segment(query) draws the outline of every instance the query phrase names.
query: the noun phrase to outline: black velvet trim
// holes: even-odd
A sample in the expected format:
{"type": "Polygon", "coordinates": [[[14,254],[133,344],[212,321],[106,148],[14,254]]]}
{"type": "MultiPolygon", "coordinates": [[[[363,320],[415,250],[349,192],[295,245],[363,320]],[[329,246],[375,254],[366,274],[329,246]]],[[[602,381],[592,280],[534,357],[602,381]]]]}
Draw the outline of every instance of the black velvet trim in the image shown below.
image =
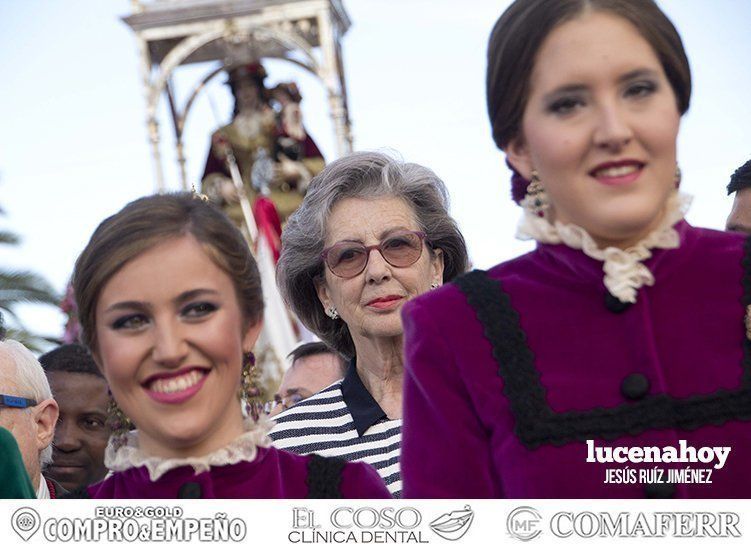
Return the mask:
{"type": "MultiPolygon", "coordinates": [[[[648,430],[673,428],[692,430],[708,425],[721,425],[730,420],[751,420],[751,341],[744,339],[743,356],[744,377],[739,388],[732,390],[719,390],[711,394],[678,399],[664,394],[648,395],[641,400],[627,403],[611,408],[599,408],[583,411],[554,412],[547,403],[546,392],[534,363],[535,356],[526,343],[526,336],[520,326],[519,317],[500,281],[489,278],[484,271],[474,270],[454,280],[475,312],[492,347],[492,354],[498,365],[498,373],[503,381],[503,392],[509,400],[515,423],[514,432],[527,448],[534,449],[545,444],[559,445],[596,438],[610,440],[627,435],[637,435],[648,430]]],[[[742,302],[744,307],[751,305],[751,236],[745,243],[743,290],[742,302]]]]}
{"type": "Polygon", "coordinates": [[[341,494],[341,486],[342,472],[346,462],[342,459],[334,457],[324,457],[313,454],[310,458],[308,465],[308,475],[307,479],[308,489],[308,499],[339,499],[343,498],[341,494]]]}

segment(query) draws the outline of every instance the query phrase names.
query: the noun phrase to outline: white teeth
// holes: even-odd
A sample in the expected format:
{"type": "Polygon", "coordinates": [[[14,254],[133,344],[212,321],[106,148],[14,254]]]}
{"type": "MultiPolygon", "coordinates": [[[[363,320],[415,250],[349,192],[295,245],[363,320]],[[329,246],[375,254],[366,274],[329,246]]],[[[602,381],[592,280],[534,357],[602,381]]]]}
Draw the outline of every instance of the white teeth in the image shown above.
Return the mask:
{"type": "Polygon", "coordinates": [[[174,378],[167,378],[154,380],[149,386],[149,389],[155,392],[162,393],[174,393],[183,391],[199,382],[204,374],[198,370],[193,370],[187,374],[174,378]]]}
{"type": "Polygon", "coordinates": [[[611,167],[598,170],[594,173],[596,177],[617,177],[624,176],[630,174],[639,170],[639,167],[635,165],[627,165],[623,166],[611,167]]]}

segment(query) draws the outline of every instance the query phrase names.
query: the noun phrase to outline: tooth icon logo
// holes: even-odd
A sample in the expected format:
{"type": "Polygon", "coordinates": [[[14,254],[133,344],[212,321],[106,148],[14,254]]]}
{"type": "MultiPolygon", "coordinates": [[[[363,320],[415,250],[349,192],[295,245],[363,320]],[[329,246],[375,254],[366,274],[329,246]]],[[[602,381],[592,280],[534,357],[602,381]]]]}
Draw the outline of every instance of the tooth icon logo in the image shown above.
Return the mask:
{"type": "Polygon", "coordinates": [[[39,515],[34,509],[27,507],[21,507],[11,516],[11,525],[16,533],[25,541],[28,541],[38,530],[41,524],[39,515]]]}
{"type": "Polygon", "coordinates": [[[437,535],[447,540],[456,541],[460,539],[466,534],[470,527],[474,518],[474,513],[468,504],[461,510],[456,510],[440,516],[431,522],[429,526],[437,535]]]}

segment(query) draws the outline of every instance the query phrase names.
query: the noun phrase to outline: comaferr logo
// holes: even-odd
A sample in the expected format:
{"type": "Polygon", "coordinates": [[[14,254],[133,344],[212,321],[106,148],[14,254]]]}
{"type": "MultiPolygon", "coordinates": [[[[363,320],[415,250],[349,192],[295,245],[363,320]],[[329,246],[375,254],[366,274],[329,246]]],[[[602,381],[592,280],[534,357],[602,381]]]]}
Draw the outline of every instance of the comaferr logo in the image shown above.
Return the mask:
{"type": "Polygon", "coordinates": [[[439,536],[447,540],[456,541],[460,539],[466,534],[470,527],[474,518],[474,513],[468,504],[461,510],[456,510],[442,515],[431,522],[430,527],[433,532],[439,536]]]}
{"type": "Polygon", "coordinates": [[[590,511],[576,512],[568,511],[558,512],[549,517],[549,521],[544,521],[542,515],[533,507],[523,506],[512,510],[507,517],[507,532],[511,537],[524,542],[530,541],[541,535],[544,530],[549,530],[547,541],[552,536],[563,539],[574,537],[591,539],[638,538],[648,537],[669,538],[741,538],[740,516],[733,512],[594,512],[590,511]]]}
{"type": "Polygon", "coordinates": [[[655,512],[651,513],[635,512],[586,512],[558,512],[551,518],[550,527],[552,534],[558,537],[565,538],[575,535],[584,538],[598,537],[603,538],[623,537],[628,538],[640,537],[707,538],[716,538],[741,537],[740,518],[735,512],[655,512]]]}
{"type": "Polygon", "coordinates": [[[511,537],[524,542],[530,541],[538,537],[541,533],[542,517],[538,511],[532,507],[522,506],[512,511],[507,518],[507,532],[511,537]]]}

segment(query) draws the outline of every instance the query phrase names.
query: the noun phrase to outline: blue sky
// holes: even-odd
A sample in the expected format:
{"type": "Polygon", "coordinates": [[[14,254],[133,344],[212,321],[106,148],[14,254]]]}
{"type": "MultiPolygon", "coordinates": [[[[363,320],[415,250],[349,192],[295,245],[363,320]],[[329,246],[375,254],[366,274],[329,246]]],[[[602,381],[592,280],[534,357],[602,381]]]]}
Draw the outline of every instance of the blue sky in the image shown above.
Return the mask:
{"type": "MultiPolygon", "coordinates": [[[[0,224],[24,237],[21,248],[0,251],[3,265],[34,269],[63,290],[75,260],[97,223],[133,199],[155,190],[144,124],[144,102],[139,80],[136,45],[131,30],[118,18],[131,12],[128,0],[67,1],[7,0],[0,3],[0,65],[4,72],[0,110],[0,203],[8,213],[0,224]]],[[[432,167],[446,182],[452,197],[452,209],[468,239],[473,264],[483,268],[530,249],[530,244],[514,240],[514,228],[520,214],[508,196],[508,173],[490,137],[484,98],[485,46],[490,29],[508,0],[343,0],[353,24],[343,43],[356,149],[394,149],[406,159],[432,167]]],[[[696,197],[688,219],[696,225],[721,228],[731,205],[723,190],[733,170],[751,157],[751,3],[747,0],[661,0],[660,4],[682,34],[693,70],[694,90],[691,109],[684,119],[679,142],[679,160],[684,174],[683,189],[696,197]]],[[[329,159],[336,155],[322,87],[309,75],[278,61],[266,64],[272,81],[296,80],[303,90],[305,122],[329,159]]],[[[199,181],[209,135],[216,125],[205,97],[198,100],[185,130],[189,177],[199,181]]],[[[26,309],[22,314],[32,330],[59,335],[62,316],[53,310],[26,309]]],[[[168,120],[164,115],[161,125],[166,172],[170,187],[178,188],[168,120]]],[[[230,114],[227,90],[218,79],[209,89],[226,122],[230,114]]],[[[183,69],[176,79],[179,90],[210,69],[207,65],[183,69]]]]}

